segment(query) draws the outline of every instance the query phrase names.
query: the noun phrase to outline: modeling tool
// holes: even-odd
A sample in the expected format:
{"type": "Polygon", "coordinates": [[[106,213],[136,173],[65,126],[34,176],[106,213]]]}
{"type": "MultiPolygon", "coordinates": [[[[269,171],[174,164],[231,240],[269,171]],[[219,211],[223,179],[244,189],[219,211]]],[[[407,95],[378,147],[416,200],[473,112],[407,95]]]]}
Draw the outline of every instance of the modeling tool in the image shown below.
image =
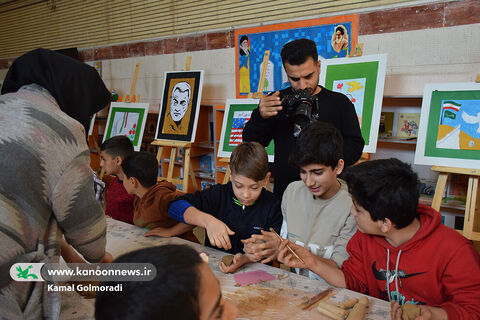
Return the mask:
{"type": "MultiPolygon", "coordinates": [[[[295,253],[295,251],[287,244],[286,246],[289,251],[299,260],[304,264],[306,263],[295,253]]],[[[272,232],[282,241],[284,240],[271,226],[269,230],[272,232]]]]}

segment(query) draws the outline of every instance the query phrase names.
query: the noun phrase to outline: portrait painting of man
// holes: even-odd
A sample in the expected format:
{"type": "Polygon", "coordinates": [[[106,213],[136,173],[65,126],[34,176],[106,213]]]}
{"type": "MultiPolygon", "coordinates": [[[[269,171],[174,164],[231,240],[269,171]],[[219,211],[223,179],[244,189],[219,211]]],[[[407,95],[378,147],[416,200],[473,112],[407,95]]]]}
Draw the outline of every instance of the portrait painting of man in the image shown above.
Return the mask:
{"type": "Polygon", "coordinates": [[[160,106],[159,121],[157,127],[156,139],[160,139],[186,141],[194,141],[196,126],[200,104],[201,94],[201,87],[203,80],[203,71],[188,71],[184,72],[167,72],[165,76],[164,88],[161,107],[160,106]]]}
{"type": "Polygon", "coordinates": [[[190,104],[191,94],[191,87],[189,83],[184,81],[176,83],[172,90],[169,108],[169,112],[166,114],[166,118],[162,129],[162,133],[177,134],[186,134],[188,130],[189,114],[187,114],[187,111],[191,110],[190,104]]]}

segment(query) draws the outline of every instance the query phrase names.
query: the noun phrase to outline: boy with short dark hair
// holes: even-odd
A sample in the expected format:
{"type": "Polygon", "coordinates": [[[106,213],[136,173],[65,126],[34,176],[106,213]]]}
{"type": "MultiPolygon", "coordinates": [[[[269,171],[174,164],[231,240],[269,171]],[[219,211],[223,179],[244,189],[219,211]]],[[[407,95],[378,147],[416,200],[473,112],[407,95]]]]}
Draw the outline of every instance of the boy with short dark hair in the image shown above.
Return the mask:
{"type": "Polygon", "coordinates": [[[106,174],[115,176],[116,177],[109,182],[106,194],[106,205],[105,214],[115,219],[128,223],[133,224],[133,203],[135,196],[127,193],[124,187],[121,179],[123,179],[121,165],[124,159],[135,151],[132,142],[126,136],[115,136],[104,141],[100,147],[100,165],[104,170],[106,174]]]}
{"type": "Polygon", "coordinates": [[[234,150],[231,156],[229,169],[231,173],[231,181],[224,185],[218,184],[208,189],[185,195],[171,204],[168,211],[170,216],[177,220],[190,224],[205,227],[207,235],[205,245],[212,247],[217,247],[235,255],[233,263],[230,267],[220,264],[220,269],[224,272],[233,272],[245,263],[258,261],[251,256],[243,253],[243,245],[241,240],[249,238],[252,234],[256,234],[263,230],[268,230],[272,227],[279,233],[282,222],[280,203],[272,193],[264,189],[265,184],[269,181],[270,174],[268,170],[268,156],[263,146],[255,142],[245,142],[238,145],[234,150]]]}
{"type": "MultiPolygon", "coordinates": [[[[98,292],[95,303],[95,320],[117,320],[172,319],[181,320],[204,319],[215,319],[234,320],[237,313],[237,308],[223,298],[221,292],[219,283],[208,264],[203,261],[198,252],[186,245],[163,245],[159,246],[146,248],[130,252],[116,259],[114,263],[142,263],[149,262],[156,268],[157,272],[154,280],[145,282],[131,281],[122,283],[122,292],[104,291],[98,292]]],[[[101,285],[115,285],[119,282],[102,282],[101,285]]]]}
{"type": "Polygon", "coordinates": [[[289,266],[308,268],[332,285],[339,287],[344,287],[379,298],[392,301],[392,319],[402,319],[402,311],[398,304],[412,303],[420,305],[420,316],[424,319],[480,319],[480,257],[470,242],[456,231],[441,224],[441,215],[430,207],[418,204],[419,196],[417,175],[413,171],[410,166],[397,159],[383,159],[361,163],[349,169],[344,175],[354,202],[351,211],[358,225],[358,231],[346,246],[351,257],[339,268],[326,263],[323,259],[312,255],[301,247],[292,244],[293,249],[304,260],[305,265],[285,251],[286,240],[283,244],[279,260],[289,266]]]}
{"type": "Polygon", "coordinates": [[[165,180],[161,181],[157,183],[158,169],[158,164],[157,160],[153,154],[146,152],[136,152],[125,158],[122,164],[122,169],[124,178],[123,184],[127,192],[136,196],[134,202],[134,212],[133,221],[136,226],[152,229],[144,235],[149,236],[153,235],[165,237],[169,237],[178,236],[190,241],[198,242],[197,238],[193,235],[192,227],[180,222],[180,223],[169,217],[167,211],[168,205],[172,201],[179,195],[176,191],[176,187],[171,183],[165,180]]]}
{"type": "MultiPolygon", "coordinates": [[[[344,162],[342,157],[343,140],[339,130],[329,123],[321,122],[313,122],[303,129],[298,138],[290,156],[290,163],[299,168],[302,181],[296,181],[289,184],[283,195],[282,202],[283,223],[281,235],[295,243],[305,247],[312,253],[321,257],[331,259],[332,263],[340,266],[348,257],[346,250],[347,243],[356,231],[355,219],[349,214],[352,202],[345,182],[337,177],[343,172],[344,162]]],[[[270,232],[262,232],[262,235],[255,235],[246,241],[245,250],[266,262],[276,259],[281,240],[270,232]]],[[[315,274],[309,274],[307,270],[299,270],[299,273],[315,278],[315,274]]]]}
{"type": "Polygon", "coordinates": [[[250,120],[246,123],[243,132],[243,141],[256,141],[267,147],[273,139],[275,146],[275,156],[272,170],[275,178],[274,189],[274,194],[281,198],[289,183],[299,180],[299,172],[298,168],[289,164],[288,159],[294,147],[296,138],[306,122],[321,121],[330,123],[339,129],[344,141],[342,158],[346,166],[354,164],[361,157],[364,144],[354,106],[348,97],[340,93],[329,90],[319,84],[319,76],[321,64],[318,60],[317,46],[315,42],[309,39],[298,39],[285,43],[280,53],[285,74],[290,86],[260,99],[259,105],[251,114],[250,120]],[[311,101],[311,116],[301,118],[309,118],[308,121],[295,121],[295,114],[298,107],[288,108],[283,104],[286,96],[292,96],[307,91],[317,99],[317,103],[311,101]]]}

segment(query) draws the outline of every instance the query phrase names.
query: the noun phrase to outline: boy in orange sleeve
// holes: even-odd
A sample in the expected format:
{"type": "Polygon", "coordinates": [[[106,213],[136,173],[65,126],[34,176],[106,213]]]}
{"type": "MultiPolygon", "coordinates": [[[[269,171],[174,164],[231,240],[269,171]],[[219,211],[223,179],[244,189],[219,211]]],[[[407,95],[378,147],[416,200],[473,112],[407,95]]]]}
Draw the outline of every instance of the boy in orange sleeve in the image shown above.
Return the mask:
{"type": "Polygon", "coordinates": [[[183,223],[176,221],[169,216],[167,211],[169,203],[181,194],[176,192],[176,187],[171,183],[164,180],[157,184],[158,166],[158,162],[153,154],[145,152],[136,152],[125,158],[122,164],[122,168],[124,176],[123,184],[127,192],[136,196],[134,202],[134,212],[133,221],[136,226],[152,229],[144,235],[149,236],[153,235],[157,236],[168,237],[178,236],[190,241],[198,242],[192,231],[193,227],[183,223]]]}

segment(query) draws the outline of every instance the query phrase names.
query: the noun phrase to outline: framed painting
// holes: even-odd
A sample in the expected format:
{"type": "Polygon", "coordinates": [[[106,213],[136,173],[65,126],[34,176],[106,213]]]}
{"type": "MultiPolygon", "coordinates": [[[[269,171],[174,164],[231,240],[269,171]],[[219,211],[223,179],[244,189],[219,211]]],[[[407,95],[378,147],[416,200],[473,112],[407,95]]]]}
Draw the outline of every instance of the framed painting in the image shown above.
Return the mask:
{"type": "Polygon", "coordinates": [[[421,113],[415,156],[415,164],[443,166],[472,169],[480,169],[480,83],[444,83],[440,84],[425,84],[421,113]]]}
{"type": "Polygon", "coordinates": [[[365,142],[364,151],[362,152],[375,153],[376,149],[380,120],[386,69],[386,54],[381,54],[357,57],[321,60],[321,64],[320,79],[319,83],[330,90],[342,93],[348,97],[353,104],[359,121],[362,136],[365,142]]]}
{"type": "MultiPolygon", "coordinates": [[[[243,142],[242,138],[243,128],[250,118],[252,111],[257,108],[260,100],[258,99],[228,99],[226,103],[222,127],[219,145],[218,157],[229,157],[237,145],[243,142]]],[[[274,158],[274,144],[273,140],[266,149],[268,156],[269,162],[273,162],[274,158]]]]}
{"type": "Polygon", "coordinates": [[[203,83],[203,70],[199,71],[165,72],[164,87],[160,107],[157,127],[155,139],[173,140],[194,142],[200,106],[203,83]]]}
{"type": "Polygon", "coordinates": [[[270,54],[265,76],[263,93],[266,94],[289,87],[287,76],[284,70],[280,54],[282,47],[289,41],[304,38],[311,39],[316,43],[319,59],[339,58],[348,56],[354,49],[357,42],[358,32],[358,14],[314,19],[254,27],[235,30],[235,52],[236,94],[237,98],[246,97],[249,92],[257,92],[265,51],[269,50],[270,54]]]}
{"type": "Polygon", "coordinates": [[[129,138],[132,142],[135,151],[140,151],[144,131],[148,113],[149,103],[136,103],[112,102],[109,112],[103,140],[104,141],[114,136],[123,135],[129,138]]]}

